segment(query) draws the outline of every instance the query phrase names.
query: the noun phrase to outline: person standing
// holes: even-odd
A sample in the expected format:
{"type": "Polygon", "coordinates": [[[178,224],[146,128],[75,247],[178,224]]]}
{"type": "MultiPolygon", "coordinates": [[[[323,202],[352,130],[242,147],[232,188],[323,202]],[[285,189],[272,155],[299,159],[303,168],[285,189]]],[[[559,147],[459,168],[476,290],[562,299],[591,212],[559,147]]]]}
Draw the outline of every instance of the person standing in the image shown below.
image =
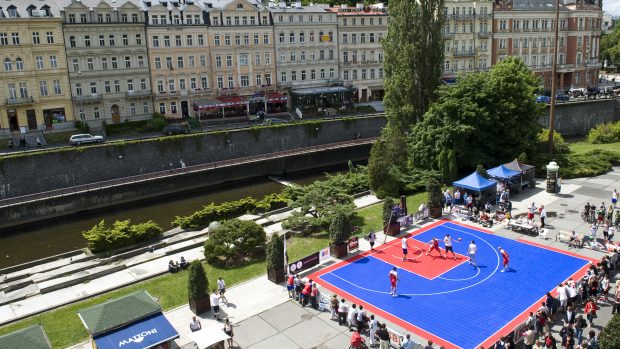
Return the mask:
{"type": "Polygon", "coordinates": [[[406,261],[407,260],[408,246],[408,242],[406,237],[403,237],[401,241],[401,245],[403,254],[402,261],[406,261]]]}
{"type": "Polygon", "coordinates": [[[316,283],[313,283],[312,288],[310,293],[311,307],[318,310],[319,299],[319,295],[316,283]]]}
{"type": "Polygon", "coordinates": [[[454,261],[455,259],[456,261],[456,256],[453,250],[452,242],[454,241],[457,242],[460,240],[453,239],[450,235],[451,234],[446,234],[446,236],[444,237],[445,255],[445,256],[447,259],[449,251],[451,253],[452,253],[454,261]]]}
{"type": "Polygon", "coordinates": [[[374,246],[376,238],[376,235],[374,231],[371,231],[368,235],[368,240],[372,251],[373,249],[374,251],[374,246]]]}
{"type": "Polygon", "coordinates": [[[213,309],[214,315],[214,319],[217,321],[219,321],[219,309],[220,311],[219,302],[219,296],[217,292],[217,289],[213,289],[213,292],[211,296],[211,305],[213,309]]]}
{"type": "Polygon", "coordinates": [[[369,334],[370,344],[371,348],[376,346],[376,340],[375,335],[378,329],[378,322],[375,317],[374,315],[370,315],[369,328],[369,334]]]}
{"type": "Polygon", "coordinates": [[[387,332],[387,328],[386,324],[381,324],[380,328],[377,330],[376,334],[379,339],[380,344],[379,347],[381,349],[389,349],[390,347],[390,338],[388,330],[387,332]]]}
{"type": "Polygon", "coordinates": [[[338,308],[338,321],[340,326],[344,325],[346,323],[346,319],[348,311],[348,307],[344,298],[340,301],[338,308]]]}
{"type": "Polygon", "coordinates": [[[532,349],[534,344],[535,344],[536,338],[536,332],[533,328],[529,328],[528,330],[523,333],[523,337],[525,348],[526,349],[532,349]]]}
{"type": "Polygon", "coordinates": [[[478,266],[476,261],[477,247],[474,240],[472,240],[468,248],[469,262],[470,265],[472,265],[477,268],[478,266]]]}
{"type": "Polygon", "coordinates": [[[348,311],[347,318],[347,325],[350,331],[353,331],[353,327],[356,326],[357,309],[355,304],[352,304],[348,311]]]}
{"type": "Polygon", "coordinates": [[[295,291],[294,290],[294,284],[295,278],[293,274],[289,274],[287,280],[287,289],[289,296],[289,298],[294,298],[295,291]]]}
{"type": "Polygon", "coordinates": [[[226,297],[225,296],[225,283],[222,277],[220,276],[217,281],[218,291],[220,295],[220,299],[228,306],[228,301],[226,297]]]}
{"type": "Polygon", "coordinates": [[[565,287],[563,283],[560,283],[557,288],[558,297],[560,304],[560,309],[563,313],[565,311],[568,303],[568,295],[565,287]]]}
{"type": "Polygon", "coordinates": [[[528,212],[527,219],[529,220],[533,220],[536,211],[536,207],[534,202],[532,202],[532,203],[528,208],[528,212]]]}
{"type": "Polygon", "coordinates": [[[426,254],[426,255],[430,255],[430,253],[434,250],[435,250],[439,253],[439,257],[442,257],[442,254],[440,249],[439,248],[439,243],[437,238],[433,238],[429,243],[429,249],[426,254]]]}
{"type": "Polygon", "coordinates": [[[540,214],[540,218],[541,228],[544,228],[545,224],[545,220],[547,215],[546,210],[544,207],[544,205],[541,205],[540,214]]]}
{"type": "Polygon", "coordinates": [[[406,349],[413,349],[416,343],[410,339],[410,334],[407,334],[405,339],[403,343],[401,343],[401,347],[399,348],[406,349]]]}
{"type": "Polygon", "coordinates": [[[302,287],[301,284],[301,279],[299,275],[300,274],[296,274],[294,280],[294,290],[295,300],[298,301],[300,300],[301,296],[302,287]]]}
{"type": "Polygon", "coordinates": [[[499,250],[503,258],[503,269],[499,272],[504,272],[508,270],[509,270],[509,256],[507,252],[503,249],[500,247],[498,247],[499,250]]]}
{"type": "Polygon", "coordinates": [[[594,298],[590,298],[587,302],[584,309],[584,313],[586,314],[587,319],[589,322],[589,327],[593,327],[593,322],[595,317],[596,319],[597,315],[596,312],[598,309],[598,307],[594,298]]]}
{"type": "Polygon", "coordinates": [[[616,189],[614,189],[612,195],[611,201],[614,208],[615,208],[617,201],[618,203],[618,197],[619,199],[620,195],[616,189]]]}
{"type": "Polygon", "coordinates": [[[331,314],[331,320],[337,320],[338,316],[338,305],[339,307],[337,296],[336,294],[333,294],[330,302],[331,314]]]}
{"type": "Polygon", "coordinates": [[[396,294],[397,284],[399,280],[398,276],[397,269],[398,268],[394,267],[393,268],[389,273],[389,277],[391,288],[390,294],[394,297],[398,296],[396,294]]]}
{"type": "Polygon", "coordinates": [[[614,297],[614,301],[612,310],[612,314],[616,313],[620,313],[620,280],[617,280],[615,284],[616,286],[614,297]]]}
{"type": "Polygon", "coordinates": [[[233,347],[233,328],[229,318],[226,318],[223,330],[229,337],[227,340],[230,349],[231,348],[233,347]]]}
{"type": "Polygon", "coordinates": [[[193,316],[192,319],[192,321],[190,323],[190,330],[193,332],[201,330],[201,325],[200,321],[195,317],[197,316],[193,316]]]}

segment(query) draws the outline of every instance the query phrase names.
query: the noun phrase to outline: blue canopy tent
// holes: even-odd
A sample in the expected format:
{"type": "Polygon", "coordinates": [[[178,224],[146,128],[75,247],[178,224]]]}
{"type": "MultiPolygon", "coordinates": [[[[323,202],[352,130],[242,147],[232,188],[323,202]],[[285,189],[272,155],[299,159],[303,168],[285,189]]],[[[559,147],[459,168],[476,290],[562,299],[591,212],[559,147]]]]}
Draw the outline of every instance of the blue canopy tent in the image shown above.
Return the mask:
{"type": "Polygon", "coordinates": [[[510,180],[517,177],[521,175],[521,172],[510,169],[503,165],[501,165],[487,171],[487,172],[491,177],[496,178],[502,180],[510,180]]]}
{"type": "Polygon", "coordinates": [[[452,183],[454,188],[461,188],[475,196],[478,196],[480,200],[480,204],[483,205],[487,202],[495,203],[495,199],[497,186],[497,183],[489,180],[483,177],[474,171],[473,173],[468,176],[452,183]]]}

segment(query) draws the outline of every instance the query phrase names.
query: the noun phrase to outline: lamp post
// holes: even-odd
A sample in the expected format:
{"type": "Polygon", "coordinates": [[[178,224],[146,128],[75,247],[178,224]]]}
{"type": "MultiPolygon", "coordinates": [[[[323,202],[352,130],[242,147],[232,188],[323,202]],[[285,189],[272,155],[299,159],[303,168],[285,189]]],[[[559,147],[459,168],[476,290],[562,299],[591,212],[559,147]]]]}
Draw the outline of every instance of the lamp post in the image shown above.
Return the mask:
{"type": "Polygon", "coordinates": [[[559,7],[560,3],[559,0],[556,0],[555,24],[554,39],[554,49],[552,67],[552,81],[550,101],[549,127],[548,150],[549,154],[553,154],[554,144],[554,132],[555,112],[556,92],[557,84],[556,80],[557,70],[558,46],[559,26],[559,7]]]}
{"type": "Polygon", "coordinates": [[[81,116],[82,116],[83,110],[83,94],[84,92],[81,86],[81,74],[82,74],[80,70],[79,69],[77,73],[78,75],[78,81],[80,84],[80,108],[78,112],[78,116],[79,116],[81,121],[84,121],[81,116]]]}
{"type": "Polygon", "coordinates": [[[476,3],[474,0],[473,5],[473,31],[472,29],[473,37],[473,45],[474,53],[473,51],[474,56],[473,61],[473,67],[474,71],[477,71],[476,58],[477,58],[476,41],[476,3]]]}

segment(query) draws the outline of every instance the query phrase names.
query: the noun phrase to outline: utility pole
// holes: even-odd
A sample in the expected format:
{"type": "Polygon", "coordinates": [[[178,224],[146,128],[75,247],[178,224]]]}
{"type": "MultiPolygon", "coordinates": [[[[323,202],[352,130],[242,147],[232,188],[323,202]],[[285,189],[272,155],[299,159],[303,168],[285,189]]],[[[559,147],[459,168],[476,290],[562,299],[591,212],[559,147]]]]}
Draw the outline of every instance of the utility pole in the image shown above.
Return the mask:
{"type": "Polygon", "coordinates": [[[548,150],[549,154],[553,154],[554,145],[555,111],[556,98],[557,80],[556,82],[557,68],[558,51],[559,41],[559,11],[560,1],[556,0],[555,24],[554,41],[554,50],[552,68],[552,81],[550,101],[549,129],[548,150]]]}

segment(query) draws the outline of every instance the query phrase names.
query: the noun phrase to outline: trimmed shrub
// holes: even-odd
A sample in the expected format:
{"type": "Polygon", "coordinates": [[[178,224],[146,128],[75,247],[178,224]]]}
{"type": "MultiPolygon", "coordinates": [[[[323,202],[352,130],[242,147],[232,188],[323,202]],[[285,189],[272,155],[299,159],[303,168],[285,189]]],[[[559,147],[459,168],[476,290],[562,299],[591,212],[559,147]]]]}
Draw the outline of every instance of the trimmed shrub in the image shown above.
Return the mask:
{"type": "Polygon", "coordinates": [[[199,300],[205,298],[209,296],[209,284],[207,276],[202,264],[200,260],[195,260],[190,263],[189,267],[188,278],[188,295],[189,299],[194,300],[199,300]]]}
{"type": "Polygon", "coordinates": [[[559,161],[560,169],[560,176],[563,178],[591,177],[600,175],[609,172],[613,165],[620,164],[620,153],[610,151],[597,149],[583,154],[570,154],[559,161]]]}
{"type": "MultiPolygon", "coordinates": [[[[554,154],[567,154],[570,150],[568,145],[565,141],[560,133],[554,130],[554,154]]],[[[549,129],[543,129],[538,135],[539,151],[546,153],[548,148],[549,129]]]]}
{"type": "Polygon", "coordinates": [[[396,203],[392,197],[386,197],[383,202],[382,215],[383,213],[383,225],[386,226],[389,222],[390,224],[390,219],[392,216],[392,209],[396,203]]]}
{"type": "Polygon", "coordinates": [[[267,268],[272,269],[282,268],[284,265],[284,243],[282,238],[277,234],[273,234],[269,240],[266,247],[266,256],[267,268]]]}
{"type": "Polygon", "coordinates": [[[109,228],[105,226],[105,221],[103,220],[90,229],[81,234],[88,240],[88,247],[92,252],[96,253],[113,250],[149,240],[162,235],[163,229],[151,220],[138,224],[132,225],[131,220],[117,221],[109,228]]]}
{"type": "Polygon", "coordinates": [[[352,228],[350,220],[348,215],[343,212],[337,212],[334,217],[329,228],[330,242],[331,244],[336,245],[341,244],[347,241],[351,234],[352,228]]]}
{"type": "Polygon", "coordinates": [[[209,234],[209,239],[205,240],[204,249],[205,258],[208,263],[216,266],[225,267],[236,265],[240,263],[256,259],[265,253],[266,234],[262,227],[253,221],[243,221],[236,219],[232,219],[225,222],[217,229],[209,234]]]}
{"type": "Polygon", "coordinates": [[[601,332],[599,336],[599,345],[601,349],[615,349],[620,348],[620,314],[614,314],[611,319],[601,332]]]}
{"type": "Polygon", "coordinates": [[[438,181],[434,179],[430,179],[426,185],[426,189],[428,196],[428,204],[427,204],[429,208],[434,208],[441,207],[442,203],[443,196],[441,192],[441,186],[438,181]]]}
{"type": "Polygon", "coordinates": [[[596,144],[601,144],[619,142],[620,140],[620,122],[610,123],[600,124],[590,130],[587,136],[587,140],[591,143],[596,144]]]}

